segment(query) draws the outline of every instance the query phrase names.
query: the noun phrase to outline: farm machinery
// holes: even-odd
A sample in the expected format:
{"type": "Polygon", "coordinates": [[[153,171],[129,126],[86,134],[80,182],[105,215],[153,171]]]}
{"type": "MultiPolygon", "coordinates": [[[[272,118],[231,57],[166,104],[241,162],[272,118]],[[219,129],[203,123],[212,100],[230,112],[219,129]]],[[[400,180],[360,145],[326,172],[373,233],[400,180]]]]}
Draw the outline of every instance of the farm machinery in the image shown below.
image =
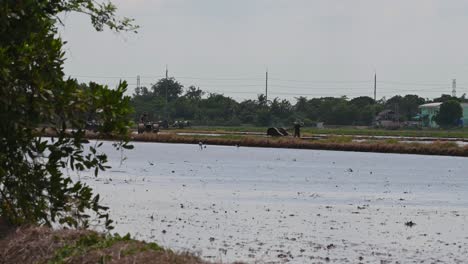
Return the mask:
{"type": "Polygon", "coordinates": [[[171,125],[173,128],[177,128],[182,129],[187,127],[191,127],[191,123],[188,121],[176,121],[171,125]]]}
{"type": "Polygon", "coordinates": [[[138,134],[146,133],[158,133],[160,129],[160,124],[156,122],[144,122],[146,123],[140,122],[138,125],[138,130],[137,128],[138,134]]]}
{"type": "Polygon", "coordinates": [[[289,134],[286,130],[285,128],[279,127],[271,127],[267,129],[267,135],[270,136],[275,137],[279,137],[288,136],[289,134]]]}

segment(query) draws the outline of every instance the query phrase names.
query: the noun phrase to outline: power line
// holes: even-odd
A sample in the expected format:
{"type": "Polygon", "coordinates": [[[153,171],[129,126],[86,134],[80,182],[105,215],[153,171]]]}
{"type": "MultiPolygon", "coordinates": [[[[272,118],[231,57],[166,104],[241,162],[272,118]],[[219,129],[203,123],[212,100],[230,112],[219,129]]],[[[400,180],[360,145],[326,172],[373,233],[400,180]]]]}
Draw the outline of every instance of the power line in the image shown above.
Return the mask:
{"type": "MultiPolygon", "coordinates": [[[[284,85],[270,84],[269,82],[268,86],[271,87],[292,89],[303,90],[317,90],[315,89],[324,90],[322,89],[329,90],[368,90],[369,88],[364,86],[358,87],[346,87],[324,86],[298,86],[284,85]]],[[[432,87],[412,89],[413,88],[392,88],[392,86],[388,86],[384,84],[385,90],[388,91],[423,91],[421,92],[428,91],[440,91],[444,87],[438,88],[432,87]]],[[[241,83],[237,84],[204,84],[204,87],[236,87],[240,88],[245,87],[265,87],[264,85],[258,84],[248,84],[241,83]]],[[[144,82],[140,82],[140,86],[151,86],[156,83],[144,82]]],[[[128,85],[138,85],[138,81],[137,83],[128,83],[128,85]]],[[[463,89],[468,89],[463,87],[457,87],[463,89]]],[[[116,84],[119,82],[117,81],[112,82],[116,84]]]]}
{"type": "MultiPolygon", "coordinates": [[[[264,78],[265,95],[268,95],[268,88],[272,87],[293,90],[300,90],[309,91],[309,93],[295,92],[276,92],[271,94],[286,95],[316,95],[325,92],[322,90],[327,90],[327,94],[335,94],[342,93],[353,94],[357,93],[368,94],[364,91],[369,90],[369,86],[350,87],[350,85],[357,84],[371,84],[372,80],[361,81],[315,80],[302,80],[292,79],[270,78],[267,71],[264,78]]],[[[444,91],[449,92],[446,83],[424,82],[408,82],[387,80],[379,81],[379,86],[385,90],[384,94],[403,92],[427,93],[442,92],[444,91]]],[[[215,88],[233,87],[231,88],[259,87],[263,86],[261,83],[262,78],[238,77],[210,77],[212,78],[189,76],[176,76],[172,78],[178,79],[197,80],[204,81],[203,86],[205,91],[215,88]],[[221,83],[206,83],[204,82],[219,81],[221,83]],[[250,83],[238,83],[242,81],[247,81],[250,83]]],[[[131,79],[135,80],[135,76],[92,75],[78,74],[70,74],[69,77],[76,78],[106,79],[109,85],[118,83],[119,79],[131,79]]],[[[149,85],[154,85],[154,83],[140,81],[143,79],[169,78],[166,71],[166,76],[162,75],[136,75],[137,83],[129,83],[127,85],[139,87],[149,85]]],[[[260,94],[260,91],[222,91],[223,93],[246,94],[260,94]]],[[[374,97],[376,100],[376,75],[374,75],[374,97]]],[[[458,89],[468,89],[462,87],[458,89]]]]}
{"type": "MultiPolygon", "coordinates": [[[[303,87],[284,85],[274,85],[276,84],[270,85],[269,83],[269,87],[280,88],[309,91],[314,90],[318,90],[349,91],[365,91],[369,89],[368,87],[331,87],[315,86],[303,87]]],[[[399,88],[385,87],[385,92],[430,92],[435,91],[433,92],[441,91],[442,88],[420,88],[416,89],[406,88],[399,88]]],[[[228,87],[233,88],[256,87],[264,87],[264,85],[258,84],[205,84],[204,87],[211,88],[219,88],[228,87]]],[[[151,86],[156,83],[140,82],[140,86],[151,86]]],[[[138,86],[138,82],[136,83],[126,83],[130,86],[138,86]]],[[[113,84],[119,84],[116,80],[113,84]]],[[[461,89],[468,89],[468,88],[461,87],[461,89]]]]}
{"type": "MultiPolygon", "coordinates": [[[[173,78],[178,79],[206,80],[211,81],[209,80],[218,81],[238,81],[247,80],[251,81],[256,80],[260,81],[265,79],[258,77],[259,78],[240,77],[236,78],[230,77],[210,77],[212,78],[204,77],[182,76],[173,76],[173,78]]],[[[269,80],[279,81],[286,82],[312,83],[367,83],[370,81],[347,81],[317,80],[292,80],[273,78],[269,78],[269,80]]],[[[119,79],[135,78],[135,76],[108,76],[88,75],[84,75],[70,74],[70,77],[90,78],[94,78],[105,79],[107,78],[112,79],[119,79]]],[[[141,78],[165,78],[165,75],[140,75],[141,78]]]]}
{"type": "MultiPolygon", "coordinates": [[[[201,80],[209,80],[218,81],[216,80],[223,81],[229,81],[248,80],[264,80],[261,78],[246,78],[248,77],[243,78],[223,77],[219,77],[211,78],[203,77],[183,76],[173,76],[174,79],[182,79],[201,80]]],[[[152,75],[141,75],[141,77],[146,78],[164,78],[164,76],[152,75]]]]}
{"type": "Polygon", "coordinates": [[[286,79],[270,78],[270,80],[281,81],[286,82],[290,82],[309,83],[370,83],[371,81],[372,80],[360,81],[341,81],[323,80],[300,80],[286,79]]]}
{"type": "Polygon", "coordinates": [[[229,81],[233,81],[250,80],[256,80],[260,81],[264,79],[260,78],[206,78],[194,77],[180,76],[176,76],[173,78],[180,79],[185,79],[202,80],[216,80],[229,81]]]}
{"type": "Polygon", "coordinates": [[[71,77],[86,78],[104,79],[124,79],[135,78],[135,76],[105,76],[87,75],[76,75],[72,74],[67,76],[71,77]]]}
{"type": "MultiPolygon", "coordinates": [[[[205,87],[211,87],[215,86],[220,87],[264,87],[264,85],[258,84],[206,84],[205,87]]],[[[142,84],[140,85],[147,86],[145,85],[151,86],[155,84],[156,83],[152,83],[144,82],[139,84],[142,84]]],[[[131,85],[133,84],[128,84],[131,85]]]]}
{"type": "MultiPolygon", "coordinates": [[[[269,85],[269,87],[289,89],[295,90],[312,91],[318,91],[322,92],[323,90],[332,91],[337,91],[354,92],[354,91],[362,93],[370,89],[367,87],[301,87],[282,85],[269,85]]],[[[386,94],[390,93],[401,92],[440,92],[442,88],[424,88],[420,89],[400,88],[385,88],[386,94]]],[[[232,88],[259,87],[264,87],[264,85],[246,84],[223,84],[217,85],[209,84],[204,86],[203,90],[206,90],[216,88],[225,88],[223,87],[232,88]]],[[[140,87],[151,86],[155,83],[140,83],[140,87]]],[[[128,83],[129,86],[137,86],[138,88],[138,83],[128,83]]],[[[115,81],[114,85],[118,84],[115,81]]],[[[467,90],[468,88],[461,88],[467,90]]],[[[251,93],[257,93],[256,91],[251,93]]]]}
{"type": "Polygon", "coordinates": [[[379,81],[379,83],[389,84],[396,85],[406,85],[423,86],[444,86],[447,84],[431,83],[432,84],[426,83],[421,83],[409,82],[391,81],[379,81]]]}
{"type": "MultiPolygon", "coordinates": [[[[306,80],[288,79],[272,78],[270,76],[268,80],[284,82],[310,83],[329,83],[338,84],[361,83],[370,83],[374,80],[363,80],[357,81],[349,80],[345,81],[325,80],[306,80]]],[[[240,78],[226,77],[204,77],[182,76],[173,76],[173,78],[178,79],[208,80],[217,81],[215,80],[226,81],[254,80],[260,81],[265,79],[258,77],[259,78],[238,77],[240,78]]],[[[407,82],[387,80],[383,80],[378,82],[380,83],[398,85],[403,85],[426,86],[445,86],[447,83],[438,83],[416,82],[407,82]]],[[[93,75],[89,75],[69,74],[70,77],[90,78],[109,79],[119,79],[135,78],[135,76],[109,76],[93,75]]],[[[165,75],[140,75],[141,78],[165,78],[165,75]]]]}
{"type": "MultiPolygon", "coordinates": [[[[282,88],[301,90],[346,90],[350,91],[357,90],[368,90],[368,87],[332,87],[314,86],[302,87],[296,86],[282,85],[268,84],[269,87],[282,88]]],[[[235,87],[239,88],[248,87],[264,87],[264,85],[258,84],[205,84],[204,87],[235,87]]],[[[416,89],[406,88],[390,88],[386,87],[385,91],[411,91],[416,92],[421,91],[419,92],[432,91],[441,91],[441,88],[420,88],[416,89]]],[[[145,86],[151,86],[155,84],[153,83],[143,82],[139,84],[145,86]]],[[[129,85],[137,85],[137,83],[129,83],[129,85]]],[[[461,89],[467,89],[466,87],[461,89]]]]}
{"type": "MultiPolygon", "coordinates": [[[[316,91],[321,92],[324,90],[330,91],[330,93],[333,93],[333,91],[339,91],[363,93],[361,92],[370,89],[367,87],[359,87],[357,88],[316,88],[312,89],[306,88],[303,89],[299,88],[293,88],[291,89],[304,90],[308,90],[308,91],[312,90],[316,91]]],[[[440,89],[422,89],[424,90],[418,89],[386,89],[387,94],[388,93],[395,92],[440,92],[440,89]]],[[[241,88],[247,86],[238,85],[240,86],[232,85],[227,86],[221,85],[219,86],[212,86],[207,88],[209,89],[202,89],[207,91],[216,88],[230,87],[232,88],[237,87],[241,88]]],[[[247,93],[258,94],[262,92],[258,91],[259,92],[251,91],[235,91],[237,93],[247,93]]],[[[262,87],[262,85],[254,85],[250,87],[262,87]]],[[[137,85],[137,83],[130,83],[127,85],[137,85]]],[[[269,94],[273,94],[276,92],[269,92],[269,94]]],[[[145,85],[145,82],[140,85],[145,85]]],[[[462,89],[467,89],[468,91],[468,88],[464,88],[462,89]]],[[[297,94],[301,94],[299,91],[297,94]]],[[[271,86],[274,87],[279,87],[277,86],[271,86]]],[[[281,87],[285,87],[287,86],[283,86],[281,87]]]]}

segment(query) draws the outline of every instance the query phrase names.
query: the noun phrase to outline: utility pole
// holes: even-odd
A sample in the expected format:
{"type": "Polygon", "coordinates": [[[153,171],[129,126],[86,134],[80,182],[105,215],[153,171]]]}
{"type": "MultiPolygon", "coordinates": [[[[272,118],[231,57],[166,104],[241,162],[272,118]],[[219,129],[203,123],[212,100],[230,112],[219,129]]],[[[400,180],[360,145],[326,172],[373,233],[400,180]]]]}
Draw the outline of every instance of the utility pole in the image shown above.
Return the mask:
{"type": "Polygon", "coordinates": [[[374,78],[374,100],[376,103],[377,88],[377,80],[376,73],[375,71],[374,78]]]}
{"type": "Polygon", "coordinates": [[[137,75],[137,88],[140,88],[140,75],[137,75]]]}
{"type": "Polygon", "coordinates": [[[266,75],[265,90],[265,97],[267,103],[268,101],[268,68],[266,71],[266,75]]]}
{"type": "MultiPolygon", "coordinates": [[[[376,69],[374,72],[374,103],[376,106],[377,102],[376,99],[377,84],[376,69]]],[[[377,114],[376,107],[374,107],[373,110],[374,117],[373,120],[373,125],[376,125],[376,118],[377,114]]]]}
{"type": "Polygon", "coordinates": [[[452,82],[452,97],[456,97],[456,79],[453,79],[452,82]]]}
{"type": "Polygon", "coordinates": [[[168,106],[168,68],[166,63],[166,74],[165,72],[166,79],[165,84],[166,82],[165,89],[165,110],[166,120],[168,121],[169,118],[168,117],[167,104],[168,106]]]}

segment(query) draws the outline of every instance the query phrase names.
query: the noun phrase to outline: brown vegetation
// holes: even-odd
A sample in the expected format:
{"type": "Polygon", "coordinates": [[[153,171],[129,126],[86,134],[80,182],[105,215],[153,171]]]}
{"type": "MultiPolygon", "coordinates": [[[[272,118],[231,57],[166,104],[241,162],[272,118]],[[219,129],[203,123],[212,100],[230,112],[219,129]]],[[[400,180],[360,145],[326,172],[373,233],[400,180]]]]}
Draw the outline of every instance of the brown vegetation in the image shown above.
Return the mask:
{"type": "MultiPolygon", "coordinates": [[[[197,144],[201,141],[205,144],[235,146],[277,148],[309,149],[324,150],[347,151],[366,152],[389,153],[430,155],[457,156],[468,157],[468,146],[458,146],[455,142],[441,141],[437,141],[433,143],[405,143],[401,142],[396,139],[378,140],[370,140],[359,142],[354,142],[352,136],[335,136],[319,140],[308,140],[289,137],[268,137],[264,136],[232,135],[215,137],[213,136],[181,136],[174,133],[162,134],[148,133],[142,134],[134,134],[130,136],[132,141],[148,142],[171,143],[197,144]]],[[[103,137],[91,132],[87,132],[86,135],[88,139],[104,139],[113,140],[117,138],[107,136],[103,137]]],[[[45,133],[46,136],[53,136],[53,133],[45,133]]]]}
{"type": "Polygon", "coordinates": [[[6,237],[0,240],[0,263],[81,263],[184,263],[195,264],[202,263],[206,263],[196,256],[186,253],[178,254],[171,251],[163,249],[153,243],[147,243],[130,239],[129,236],[122,237],[105,235],[87,230],[53,230],[49,228],[41,227],[31,227],[27,228],[20,228],[10,234],[6,237]]]}
{"type": "Polygon", "coordinates": [[[311,149],[326,150],[349,151],[410,154],[437,155],[452,156],[461,156],[468,157],[468,147],[461,147],[452,142],[435,142],[430,144],[424,143],[405,143],[385,141],[375,141],[353,142],[349,140],[304,140],[287,137],[279,138],[246,136],[229,138],[219,137],[207,137],[179,136],[172,134],[141,134],[132,136],[132,141],[175,143],[197,144],[201,141],[205,144],[220,145],[257,147],[278,148],[311,149]]]}

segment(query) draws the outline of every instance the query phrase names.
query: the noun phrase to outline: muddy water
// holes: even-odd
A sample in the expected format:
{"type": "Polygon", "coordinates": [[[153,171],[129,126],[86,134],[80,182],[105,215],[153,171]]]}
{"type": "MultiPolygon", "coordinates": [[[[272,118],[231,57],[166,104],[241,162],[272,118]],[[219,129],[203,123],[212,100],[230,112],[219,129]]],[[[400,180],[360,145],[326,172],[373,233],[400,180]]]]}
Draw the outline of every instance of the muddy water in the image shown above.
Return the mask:
{"type": "MultiPolygon", "coordinates": [[[[325,151],[208,146],[202,150],[198,145],[148,143],[135,143],[135,150],[125,152],[126,159],[120,167],[121,156],[120,152],[111,152],[110,159],[115,167],[97,178],[80,176],[100,193],[111,208],[117,231],[123,233],[130,232],[138,238],[156,242],[169,248],[199,252],[204,259],[223,262],[242,261],[250,262],[335,263],[366,263],[423,261],[432,262],[463,263],[468,255],[468,176],[467,158],[325,151]],[[409,222],[416,223],[411,227],[404,224],[409,222]]],[[[111,148],[106,144],[104,150],[111,148]]]]}

